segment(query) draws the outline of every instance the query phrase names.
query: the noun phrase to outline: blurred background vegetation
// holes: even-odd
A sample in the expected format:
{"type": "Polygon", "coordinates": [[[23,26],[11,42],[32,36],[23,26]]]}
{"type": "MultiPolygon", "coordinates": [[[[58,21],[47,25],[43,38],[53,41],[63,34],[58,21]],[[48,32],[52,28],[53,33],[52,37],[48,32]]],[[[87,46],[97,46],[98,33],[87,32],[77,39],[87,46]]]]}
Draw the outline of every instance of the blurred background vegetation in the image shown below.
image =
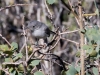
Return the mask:
{"type": "MultiPolygon", "coordinates": [[[[0,0],[0,30],[0,34],[7,39],[10,43],[15,42],[18,44],[18,48],[16,52],[19,52],[22,47],[24,42],[25,42],[24,36],[21,35],[22,32],[23,34],[22,27],[22,17],[25,16],[24,21],[24,25],[26,21],[31,20],[38,20],[46,24],[50,29],[54,31],[56,30],[55,28],[59,27],[59,32],[66,32],[73,31],[79,29],[79,27],[76,20],[74,16],[67,7],[64,7],[64,5],[61,0],[51,0],[51,4],[50,5],[50,0],[48,0],[47,4],[49,9],[53,16],[52,22],[54,23],[52,24],[50,19],[49,16],[48,11],[45,5],[44,0],[0,0]],[[6,8],[6,7],[6,6],[15,5],[17,6],[15,6],[6,8]],[[16,4],[27,4],[25,5],[16,5],[16,4]],[[7,9],[1,10],[3,8],[5,8],[7,9]],[[26,5],[29,4],[31,5],[26,5]],[[53,26],[55,25],[56,27],[53,26]],[[53,5],[52,3],[53,1],[53,5]]],[[[57,55],[63,60],[69,64],[73,64],[75,65],[77,60],[80,58],[78,57],[76,57],[76,53],[79,56],[78,51],[80,39],[79,32],[73,32],[75,33],[70,33],[62,35],[61,36],[65,39],[60,39],[59,43],[57,45],[54,49],[52,53],[56,54],[57,55]]],[[[95,13],[100,10],[100,0],[82,0],[83,12],[87,14],[91,13],[95,13]],[[98,7],[98,10],[97,9],[98,7]]],[[[87,16],[86,17],[90,21],[85,20],[86,25],[88,22],[89,26],[95,26],[100,27],[100,16],[96,15],[92,16],[91,17],[91,18],[87,16]]],[[[78,0],[70,0],[72,7],[77,14],[78,14],[78,0]]],[[[55,65],[54,71],[58,72],[52,75],[61,75],[62,67],[58,66],[58,64],[52,64],[55,65]]],[[[0,37],[0,45],[7,44],[5,40],[2,39],[2,37],[0,37]]],[[[68,4],[68,1],[66,0],[62,0],[67,4],[68,4]]],[[[89,64],[92,62],[88,62],[85,64],[89,64]]],[[[50,37],[49,40],[50,41],[52,37],[50,37]]],[[[90,75],[93,75],[93,73],[90,73],[90,75]]],[[[98,15],[100,13],[99,11],[98,15]]],[[[88,60],[87,58],[86,60],[88,60]]]]}

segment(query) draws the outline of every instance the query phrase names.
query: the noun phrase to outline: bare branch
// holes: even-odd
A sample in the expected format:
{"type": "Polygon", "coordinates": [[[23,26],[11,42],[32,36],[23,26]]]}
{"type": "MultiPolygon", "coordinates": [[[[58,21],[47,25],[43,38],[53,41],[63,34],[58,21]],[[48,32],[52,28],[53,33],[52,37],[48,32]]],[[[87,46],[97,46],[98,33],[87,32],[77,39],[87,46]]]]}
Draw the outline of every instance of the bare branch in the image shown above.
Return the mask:
{"type": "MultiPolygon", "coordinates": [[[[80,41],[81,53],[80,57],[81,61],[81,66],[80,64],[81,68],[81,75],[84,75],[85,74],[84,69],[85,71],[84,66],[84,50],[82,48],[84,44],[84,33],[83,35],[80,31],[80,41]]],[[[82,1],[80,0],[78,0],[79,10],[79,22],[80,30],[83,30],[83,19],[82,6],[82,1]]]]}
{"type": "Polygon", "coordinates": [[[35,53],[36,52],[40,50],[42,48],[36,48],[38,49],[34,50],[26,61],[27,63],[35,53]]]}
{"type": "Polygon", "coordinates": [[[60,33],[60,35],[63,34],[67,34],[80,31],[80,29],[72,31],[69,31],[60,33]]]}
{"type": "Polygon", "coordinates": [[[11,44],[7,41],[7,39],[0,34],[0,37],[7,42],[7,43],[11,48],[11,44]]]}
{"type": "Polygon", "coordinates": [[[0,12],[6,9],[8,9],[12,7],[19,6],[27,6],[31,4],[15,4],[13,5],[5,6],[4,8],[0,8],[0,12]]]}
{"type": "Polygon", "coordinates": [[[62,39],[73,43],[77,45],[79,45],[79,43],[68,39],[62,38],[60,39],[62,39]]]}
{"type": "Polygon", "coordinates": [[[26,31],[25,33],[24,22],[24,15],[22,18],[22,23],[23,33],[25,40],[24,44],[25,43],[26,56],[26,61],[28,58],[28,54],[27,45],[26,41],[27,43],[26,31]]]}

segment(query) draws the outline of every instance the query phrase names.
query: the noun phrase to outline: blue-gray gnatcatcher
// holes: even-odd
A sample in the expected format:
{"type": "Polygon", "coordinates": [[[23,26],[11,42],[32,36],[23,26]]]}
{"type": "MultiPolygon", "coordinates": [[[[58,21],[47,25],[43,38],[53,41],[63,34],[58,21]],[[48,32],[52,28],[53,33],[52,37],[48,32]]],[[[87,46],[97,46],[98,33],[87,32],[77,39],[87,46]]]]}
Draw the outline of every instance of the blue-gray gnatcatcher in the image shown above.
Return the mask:
{"type": "Polygon", "coordinates": [[[44,23],[34,20],[32,21],[28,21],[27,23],[27,27],[24,29],[29,29],[31,32],[31,34],[36,40],[37,41],[42,38],[43,39],[45,39],[51,35],[49,34],[56,34],[56,33],[52,31],[48,28],[49,27],[44,24],[44,23]]]}

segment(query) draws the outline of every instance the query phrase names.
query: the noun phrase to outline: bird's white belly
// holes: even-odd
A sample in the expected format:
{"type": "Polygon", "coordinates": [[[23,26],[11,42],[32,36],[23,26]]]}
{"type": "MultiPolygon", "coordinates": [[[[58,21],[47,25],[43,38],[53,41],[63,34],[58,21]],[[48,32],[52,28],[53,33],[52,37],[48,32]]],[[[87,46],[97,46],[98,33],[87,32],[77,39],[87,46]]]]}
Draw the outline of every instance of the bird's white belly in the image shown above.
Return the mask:
{"type": "Polygon", "coordinates": [[[35,31],[31,34],[35,37],[38,38],[46,38],[47,36],[44,30],[36,29],[38,30],[33,30],[35,31]]]}

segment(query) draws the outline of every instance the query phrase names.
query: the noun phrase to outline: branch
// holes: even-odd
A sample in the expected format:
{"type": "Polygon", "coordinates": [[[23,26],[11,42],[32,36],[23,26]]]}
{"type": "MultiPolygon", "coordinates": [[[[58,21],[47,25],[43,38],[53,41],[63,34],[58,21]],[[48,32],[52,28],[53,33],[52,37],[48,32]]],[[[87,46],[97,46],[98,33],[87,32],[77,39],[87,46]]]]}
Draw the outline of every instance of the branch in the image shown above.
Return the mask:
{"type": "Polygon", "coordinates": [[[46,0],[45,0],[44,4],[45,3],[46,10],[47,8],[47,13],[49,14],[48,18],[49,18],[54,27],[56,27],[54,23],[53,22],[53,16],[49,8],[48,7],[47,2],[46,4],[46,0]]]}
{"type": "Polygon", "coordinates": [[[38,49],[34,50],[26,61],[27,63],[35,53],[36,52],[40,50],[42,48],[36,48],[38,49]]]}
{"type": "MultiPolygon", "coordinates": [[[[83,35],[80,31],[80,42],[81,54],[80,58],[81,60],[81,66],[80,64],[81,68],[81,75],[82,75],[86,74],[84,72],[84,50],[82,48],[84,44],[84,33],[83,35]]],[[[83,18],[82,14],[83,16],[82,11],[82,1],[80,0],[78,0],[79,10],[79,25],[80,23],[79,27],[80,25],[80,30],[83,30],[83,18]]]]}
{"type": "Polygon", "coordinates": [[[73,43],[77,45],[79,45],[79,43],[68,39],[62,38],[60,39],[62,39],[73,43]]]}
{"type": "Polygon", "coordinates": [[[40,51],[37,51],[41,54],[46,55],[51,55],[57,57],[57,58],[60,62],[64,70],[66,71],[66,68],[64,63],[62,59],[58,56],[52,53],[44,53],[40,51]]]}
{"type": "Polygon", "coordinates": [[[7,42],[7,43],[11,48],[11,44],[7,41],[7,39],[0,34],[0,37],[7,42]]]}
{"type": "Polygon", "coordinates": [[[27,43],[26,31],[25,33],[24,22],[24,15],[22,18],[22,23],[23,33],[25,40],[24,44],[25,44],[26,56],[26,61],[28,58],[28,54],[27,45],[26,41],[27,43]]]}
{"type": "Polygon", "coordinates": [[[63,8],[67,9],[65,10],[69,9],[73,15],[74,15],[76,19],[79,19],[78,15],[73,11],[70,1],[68,0],[70,6],[69,6],[62,0],[61,0],[63,8]]]}
{"type": "Polygon", "coordinates": [[[14,62],[16,63],[10,62],[4,62],[3,65],[18,65],[24,62],[25,61],[21,61],[19,62],[14,62]]]}
{"type": "Polygon", "coordinates": [[[6,6],[4,8],[0,8],[0,12],[6,9],[8,9],[12,7],[19,6],[23,6],[32,5],[30,4],[16,4],[12,5],[6,6]]]}
{"type": "Polygon", "coordinates": [[[80,31],[80,29],[72,31],[69,31],[60,33],[60,35],[63,34],[67,34],[80,31]]]}
{"type": "Polygon", "coordinates": [[[9,70],[8,72],[8,68],[6,69],[0,69],[5,72],[6,75],[10,75],[9,70]]]}

